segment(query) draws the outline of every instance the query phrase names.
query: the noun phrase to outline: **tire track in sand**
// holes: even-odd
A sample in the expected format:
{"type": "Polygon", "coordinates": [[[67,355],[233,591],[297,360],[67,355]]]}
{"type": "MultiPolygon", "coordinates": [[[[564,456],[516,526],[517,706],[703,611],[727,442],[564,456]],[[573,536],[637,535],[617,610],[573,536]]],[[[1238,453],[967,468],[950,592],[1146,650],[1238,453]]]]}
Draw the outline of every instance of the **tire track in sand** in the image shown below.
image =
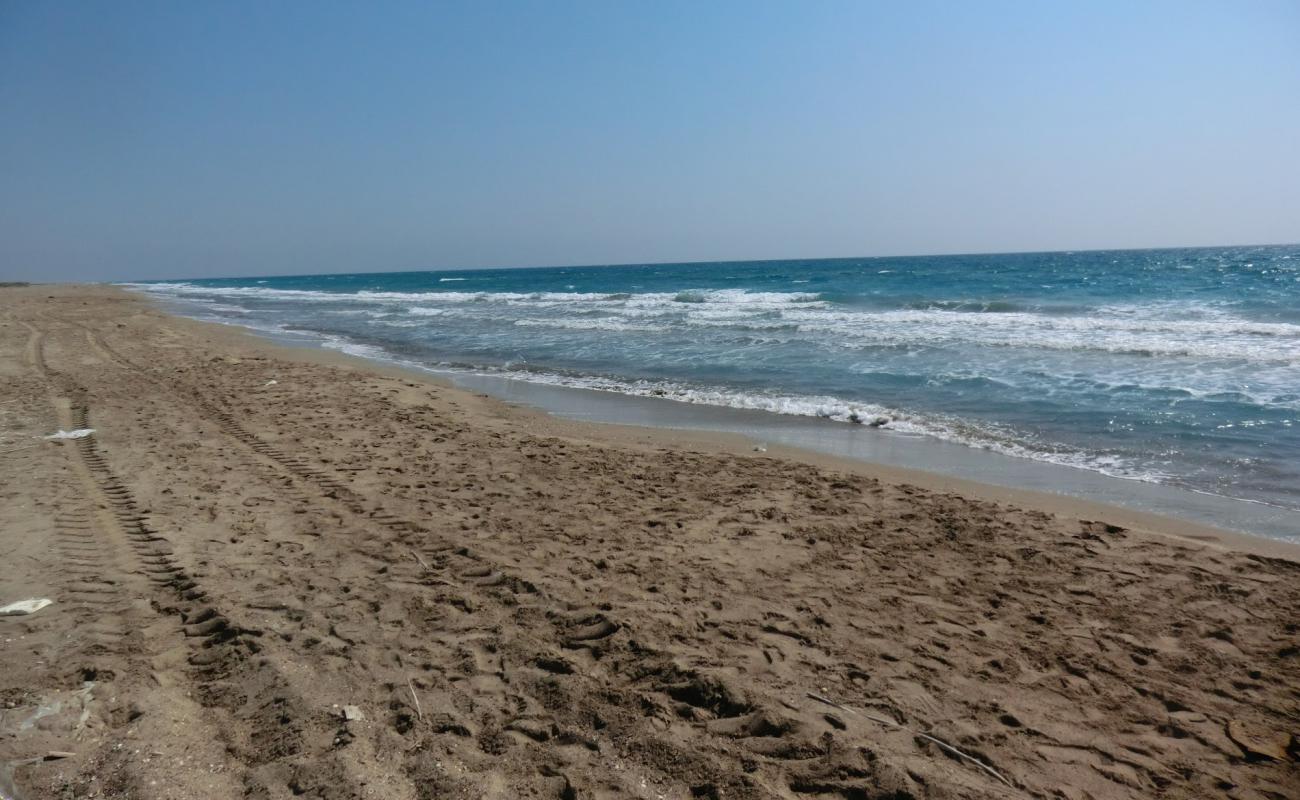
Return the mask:
{"type": "MultiPolygon", "coordinates": [[[[57,510],[52,517],[54,524],[54,549],[58,553],[63,596],[78,619],[77,628],[88,642],[75,645],[88,656],[105,652],[128,657],[131,649],[122,642],[128,633],[123,621],[130,610],[131,582],[121,550],[124,540],[112,519],[96,507],[97,492],[87,491],[86,474],[78,457],[65,459],[66,467],[76,478],[75,486],[59,480],[56,484],[57,510]]],[[[42,427],[72,429],[75,422],[70,403],[55,387],[56,377],[49,368],[45,356],[45,331],[24,321],[19,322],[30,332],[23,354],[28,367],[45,383],[50,406],[45,416],[49,422],[42,427]]]]}
{"type": "MultiPolygon", "coordinates": [[[[279,758],[302,759],[311,710],[290,690],[290,682],[258,654],[262,651],[259,629],[234,622],[227,612],[176,559],[171,541],[154,527],[150,513],[141,507],[127,483],[116,473],[100,449],[95,432],[72,441],[75,454],[70,463],[91,511],[93,534],[81,522],[88,517],[69,514],[69,548],[78,548],[87,570],[111,575],[115,561],[130,560],[133,568],[121,573],[133,597],[151,597],[154,610],[176,618],[186,639],[190,679],[197,685],[193,695],[202,706],[246,715],[253,729],[248,742],[227,741],[255,768],[279,758]],[[231,692],[230,686],[244,682],[258,687],[253,697],[231,692]],[[107,551],[117,556],[96,559],[107,551]]],[[[86,390],[47,362],[44,345],[48,333],[32,325],[26,325],[32,333],[27,348],[28,362],[47,383],[61,428],[90,430],[94,424],[86,390]]],[[[346,794],[359,797],[359,783],[343,770],[333,769],[330,780],[346,794]]],[[[249,791],[266,790],[265,781],[259,776],[245,775],[242,781],[249,791]]],[[[100,578],[79,588],[90,594],[114,582],[100,578]]]]}

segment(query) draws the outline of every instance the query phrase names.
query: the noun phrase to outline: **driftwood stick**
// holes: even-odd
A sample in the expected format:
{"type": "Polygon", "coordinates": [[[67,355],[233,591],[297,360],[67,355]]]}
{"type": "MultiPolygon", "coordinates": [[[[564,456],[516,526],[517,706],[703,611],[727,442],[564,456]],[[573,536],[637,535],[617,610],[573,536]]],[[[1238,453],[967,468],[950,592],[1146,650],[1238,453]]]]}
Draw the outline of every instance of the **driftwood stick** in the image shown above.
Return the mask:
{"type": "Polygon", "coordinates": [[[418,718],[422,720],[422,709],[412,680],[408,675],[408,688],[413,699],[418,718]]]}
{"type": "Polygon", "coordinates": [[[982,760],[966,753],[947,743],[927,733],[915,732],[917,736],[933,743],[956,756],[966,759],[990,775],[1008,786],[1014,786],[1010,781],[982,760]]]}
{"type": "Polygon", "coordinates": [[[817,701],[831,706],[852,714],[858,715],[887,726],[903,728],[901,724],[891,719],[876,716],[866,712],[843,705],[818,694],[808,691],[807,696],[817,701]]]}
{"type": "Polygon", "coordinates": [[[930,734],[910,729],[893,720],[873,715],[836,702],[816,693],[806,692],[809,698],[852,714],[861,716],[884,725],[909,731],[918,737],[933,743],[942,749],[956,756],[971,762],[984,771],[1007,786],[1015,787],[1009,780],[982,760],[966,753],[930,734]]]}

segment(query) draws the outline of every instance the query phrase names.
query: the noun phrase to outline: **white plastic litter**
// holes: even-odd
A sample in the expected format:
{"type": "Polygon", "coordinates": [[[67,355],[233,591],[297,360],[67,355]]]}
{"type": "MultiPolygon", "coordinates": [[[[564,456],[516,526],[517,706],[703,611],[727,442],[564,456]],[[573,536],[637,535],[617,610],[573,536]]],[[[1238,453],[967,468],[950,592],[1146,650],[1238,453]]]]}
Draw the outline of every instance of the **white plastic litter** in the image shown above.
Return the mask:
{"type": "Polygon", "coordinates": [[[52,600],[45,598],[34,598],[20,601],[19,601],[0,607],[0,616],[19,615],[25,615],[34,613],[52,604],[52,600]]]}
{"type": "Polygon", "coordinates": [[[277,380],[272,379],[267,381],[262,385],[266,386],[270,386],[278,384],[277,380]]]}
{"type": "Polygon", "coordinates": [[[94,433],[95,429],[86,428],[69,431],[60,430],[53,434],[43,437],[48,440],[71,439],[77,439],[86,437],[94,433]]]}

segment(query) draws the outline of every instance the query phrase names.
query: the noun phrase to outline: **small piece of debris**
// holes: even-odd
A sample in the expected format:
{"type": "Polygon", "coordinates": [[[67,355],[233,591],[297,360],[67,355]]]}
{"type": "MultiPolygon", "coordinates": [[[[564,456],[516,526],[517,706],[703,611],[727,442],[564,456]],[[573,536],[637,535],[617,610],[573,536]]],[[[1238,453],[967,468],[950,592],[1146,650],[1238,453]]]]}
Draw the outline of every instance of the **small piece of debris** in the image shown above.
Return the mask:
{"type": "Polygon", "coordinates": [[[45,598],[34,598],[20,601],[19,601],[0,607],[0,616],[19,615],[25,615],[34,613],[52,604],[52,600],[45,598]]]}
{"type": "Polygon", "coordinates": [[[364,715],[360,708],[354,705],[344,705],[341,710],[341,715],[345,721],[358,721],[364,719],[364,715]]]}
{"type": "Polygon", "coordinates": [[[96,429],[87,428],[68,431],[60,430],[44,437],[47,440],[77,439],[86,437],[94,433],[96,429]]]}

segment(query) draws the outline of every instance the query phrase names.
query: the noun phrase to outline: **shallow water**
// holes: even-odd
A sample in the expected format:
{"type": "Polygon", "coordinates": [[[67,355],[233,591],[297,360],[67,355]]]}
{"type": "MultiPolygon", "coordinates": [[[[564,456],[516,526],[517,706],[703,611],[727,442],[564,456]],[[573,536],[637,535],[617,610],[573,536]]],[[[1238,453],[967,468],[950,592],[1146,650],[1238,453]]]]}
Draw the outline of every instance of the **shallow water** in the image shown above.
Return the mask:
{"type": "Polygon", "coordinates": [[[131,284],[154,295],[183,303],[194,314],[274,332],[299,331],[341,349],[459,372],[801,417],[822,417],[861,432],[868,426],[906,436],[1293,510],[1300,510],[1300,246],[729,263],[282,277],[131,284]]]}

